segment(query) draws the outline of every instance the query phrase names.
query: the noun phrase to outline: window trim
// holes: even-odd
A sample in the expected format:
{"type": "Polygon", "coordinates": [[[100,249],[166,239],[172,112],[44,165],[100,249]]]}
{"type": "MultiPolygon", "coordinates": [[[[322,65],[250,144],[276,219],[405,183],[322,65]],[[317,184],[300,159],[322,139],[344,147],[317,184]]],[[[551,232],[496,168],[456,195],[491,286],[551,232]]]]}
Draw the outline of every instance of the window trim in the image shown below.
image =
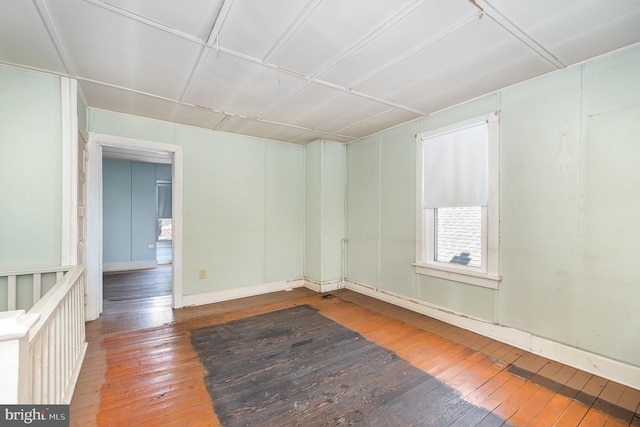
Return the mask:
{"type": "Polygon", "coordinates": [[[446,126],[417,134],[416,140],[416,261],[413,265],[416,273],[494,289],[498,289],[501,278],[499,274],[499,114],[497,111],[446,126]],[[423,208],[424,191],[423,186],[423,150],[424,140],[444,133],[467,127],[480,121],[486,121],[488,132],[488,205],[482,208],[482,232],[483,244],[481,268],[440,262],[435,260],[435,208],[423,208]],[[425,230],[432,230],[430,236],[425,236],[425,230]]]}

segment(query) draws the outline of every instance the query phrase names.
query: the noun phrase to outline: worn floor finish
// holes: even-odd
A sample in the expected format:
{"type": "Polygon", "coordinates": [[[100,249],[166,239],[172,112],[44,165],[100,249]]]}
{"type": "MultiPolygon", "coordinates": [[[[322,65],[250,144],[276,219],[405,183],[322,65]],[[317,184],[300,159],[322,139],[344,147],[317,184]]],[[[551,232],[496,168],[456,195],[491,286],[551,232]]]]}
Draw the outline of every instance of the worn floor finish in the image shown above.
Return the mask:
{"type": "MultiPolygon", "coordinates": [[[[568,426],[619,426],[640,425],[640,417],[637,413],[640,402],[640,392],[444,323],[350,291],[336,291],[333,296],[319,295],[305,288],[282,292],[222,303],[171,311],[169,296],[107,302],[101,319],[87,324],[88,351],[71,406],[71,425],[127,426],[134,425],[214,426],[219,424],[204,382],[205,371],[191,344],[191,331],[205,327],[308,303],[325,316],[361,334],[369,340],[393,352],[413,365],[458,391],[467,402],[484,408],[513,425],[568,426]]],[[[471,416],[451,421],[460,426],[474,425],[478,420],[471,416]]]]}
{"type": "Polygon", "coordinates": [[[372,426],[414,425],[418,426],[449,425],[464,417],[472,417],[488,427],[503,425],[505,420],[494,415],[488,410],[466,402],[457,391],[419,369],[412,366],[394,353],[365,339],[362,335],[323,316],[307,304],[289,308],[213,326],[196,329],[191,332],[192,342],[207,372],[205,381],[221,423],[228,427],[252,425],[356,425],[372,426]]]}

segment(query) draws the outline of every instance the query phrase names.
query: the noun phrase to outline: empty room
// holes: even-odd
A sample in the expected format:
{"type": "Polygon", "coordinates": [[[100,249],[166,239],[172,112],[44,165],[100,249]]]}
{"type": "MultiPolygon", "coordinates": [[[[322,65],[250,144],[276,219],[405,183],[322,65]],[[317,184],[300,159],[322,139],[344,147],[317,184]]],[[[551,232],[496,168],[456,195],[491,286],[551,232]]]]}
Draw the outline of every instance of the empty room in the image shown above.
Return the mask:
{"type": "Polygon", "coordinates": [[[635,268],[640,250],[640,0],[276,0],[151,0],[3,0],[0,7],[0,356],[0,422],[24,423],[32,411],[73,426],[313,426],[336,425],[389,426],[640,426],[640,271],[635,268]]]}

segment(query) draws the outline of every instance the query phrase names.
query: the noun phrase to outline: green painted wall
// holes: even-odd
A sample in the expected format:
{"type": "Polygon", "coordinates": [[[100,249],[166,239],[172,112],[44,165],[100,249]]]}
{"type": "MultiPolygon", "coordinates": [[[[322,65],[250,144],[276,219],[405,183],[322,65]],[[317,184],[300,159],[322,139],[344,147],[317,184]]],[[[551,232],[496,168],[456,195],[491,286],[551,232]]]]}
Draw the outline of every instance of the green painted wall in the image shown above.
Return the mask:
{"type": "Polygon", "coordinates": [[[82,97],[78,95],[77,100],[77,110],[78,122],[78,126],[81,127],[86,130],[87,128],[87,107],[82,97]]]}
{"type": "Polygon", "coordinates": [[[322,184],[321,172],[322,168],[322,153],[321,141],[316,141],[304,147],[305,181],[305,241],[304,276],[320,282],[322,279],[322,264],[321,260],[322,248],[322,220],[321,216],[322,204],[321,200],[322,184]]]}
{"type": "Polygon", "coordinates": [[[636,309],[640,296],[639,277],[634,265],[640,233],[637,220],[640,207],[640,48],[636,47],[509,88],[350,144],[347,148],[347,230],[348,238],[347,275],[350,279],[470,315],[527,331],[540,336],[635,365],[640,366],[640,310],[636,309]],[[415,274],[411,265],[415,258],[415,134],[495,110],[501,110],[500,139],[500,273],[503,278],[498,291],[415,274]]]}
{"type": "Polygon", "coordinates": [[[183,271],[183,289],[185,295],[218,291],[303,277],[304,233],[304,147],[237,135],[218,132],[99,110],[89,109],[89,131],[169,143],[183,146],[184,164],[183,210],[184,214],[183,271]],[[199,270],[207,270],[207,279],[199,279],[199,270]]]}
{"type": "Polygon", "coordinates": [[[318,282],[334,281],[340,279],[342,274],[342,240],[345,236],[345,175],[346,150],[344,144],[325,140],[319,140],[305,146],[305,180],[306,184],[305,223],[305,277],[318,282]]]}
{"type": "MultiPolygon", "coordinates": [[[[60,81],[57,77],[0,66],[0,157],[3,161],[0,170],[0,235],[2,239],[0,246],[0,271],[37,267],[59,266],[61,261],[61,104],[60,81]]],[[[0,288],[0,295],[6,294],[0,288]]]]}

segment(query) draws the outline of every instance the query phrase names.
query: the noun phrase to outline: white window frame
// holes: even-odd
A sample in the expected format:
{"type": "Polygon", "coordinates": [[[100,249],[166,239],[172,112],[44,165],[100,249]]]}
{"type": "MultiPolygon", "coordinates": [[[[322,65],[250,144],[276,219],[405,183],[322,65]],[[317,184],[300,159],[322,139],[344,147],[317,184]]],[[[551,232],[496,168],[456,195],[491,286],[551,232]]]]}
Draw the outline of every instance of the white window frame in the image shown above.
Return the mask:
{"type": "Polygon", "coordinates": [[[417,165],[416,182],[416,260],[414,265],[416,273],[450,280],[494,289],[498,289],[501,278],[499,274],[499,119],[499,112],[494,112],[416,135],[417,151],[416,161],[417,165]],[[424,141],[439,134],[450,132],[470,126],[481,121],[486,121],[488,132],[488,200],[487,206],[482,208],[482,244],[481,267],[473,267],[457,264],[440,262],[435,259],[435,249],[436,237],[435,208],[424,208],[423,151],[424,141]]]}

